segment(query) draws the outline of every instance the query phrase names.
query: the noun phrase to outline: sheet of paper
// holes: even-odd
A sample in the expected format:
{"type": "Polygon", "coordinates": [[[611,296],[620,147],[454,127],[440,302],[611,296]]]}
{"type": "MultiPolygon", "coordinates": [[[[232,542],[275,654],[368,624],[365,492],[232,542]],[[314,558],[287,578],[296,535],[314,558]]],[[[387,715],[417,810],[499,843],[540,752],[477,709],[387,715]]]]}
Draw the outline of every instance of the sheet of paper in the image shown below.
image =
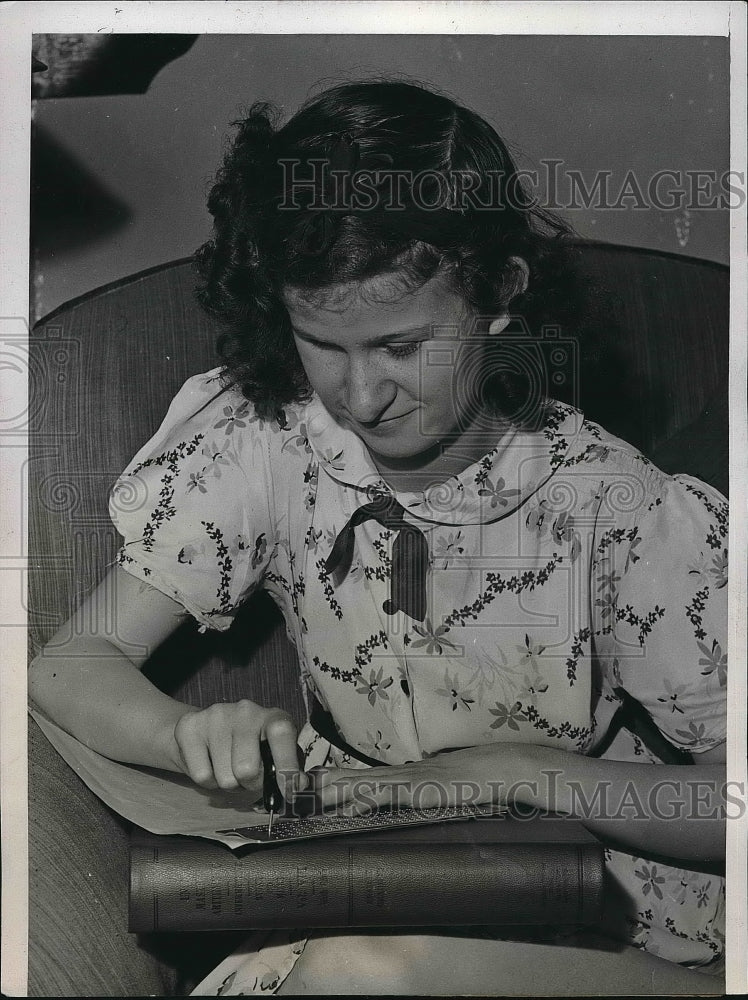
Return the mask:
{"type": "Polygon", "coordinates": [[[93,792],[112,809],[138,826],[155,834],[199,836],[218,841],[232,848],[255,844],[307,839],[344,833],[373,831],[384,826],[409,826],[473,818],[478,815],[493,815],[506,811],[492,806],[472,807],[445,807],[357,817],[326,815],[298,819],[283,817],[277,819],[270,835],[267,831],[268,813],[248,793],[201,789],[184,776],[164,771],[116,762],[89,748],[40,713],[32,711],[32,716],[55,749],[93,792]]]}
{"type": "Polygon", "coordinates": [[[32,711],[32,715],[46,737],[68,764],[94,793],[112,809],[133,823],[153,833],[201,836],[235,847],[256,841],[249,837],[227,836],[219,831],[267,823],[267,813],[249,793],[201,789],[186,777],[168,772],[116,762],[89,748],[38,712],[32,711]]]}

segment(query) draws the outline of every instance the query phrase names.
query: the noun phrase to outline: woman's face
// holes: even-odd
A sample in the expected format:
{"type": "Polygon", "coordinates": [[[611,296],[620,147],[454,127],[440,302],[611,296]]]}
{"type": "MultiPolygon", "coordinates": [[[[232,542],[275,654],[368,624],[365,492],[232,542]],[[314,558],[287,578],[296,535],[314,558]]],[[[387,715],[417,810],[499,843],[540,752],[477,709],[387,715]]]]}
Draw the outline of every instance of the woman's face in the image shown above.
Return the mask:
{"type": "Polygon", "coordinates": [[[330,414],[353,430],[376,458],[396,460],[416,459],[441,441],[458,437],[476,419],[465,393],[458,390],[465,380],[457,377],[458,371],[479,381],[480,345],[476,339],[466,343],[473,333],[475,313],[452,288],[445,274],[439,274],[415,291],[405,292],[386,274],[359,284],[340,285],[307,302],[298,291],[289,288],[284,296],[300,357],[310,382],[330,414]]]}

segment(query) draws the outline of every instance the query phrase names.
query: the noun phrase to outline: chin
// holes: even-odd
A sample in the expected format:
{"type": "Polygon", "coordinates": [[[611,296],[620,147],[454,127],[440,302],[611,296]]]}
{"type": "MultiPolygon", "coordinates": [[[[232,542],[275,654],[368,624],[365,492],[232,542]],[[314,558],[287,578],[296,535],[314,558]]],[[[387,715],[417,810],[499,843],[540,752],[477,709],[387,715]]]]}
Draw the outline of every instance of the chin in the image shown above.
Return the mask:
{"type": "Polygon", "coordinates": [[[393,461],[410,462],[417,464],[430,458],[435,449],[439,448],[439,440],[433,440],[413,442],[377,440],[368,440],[364,439],[368,449],[373,455],[393,461]]]}

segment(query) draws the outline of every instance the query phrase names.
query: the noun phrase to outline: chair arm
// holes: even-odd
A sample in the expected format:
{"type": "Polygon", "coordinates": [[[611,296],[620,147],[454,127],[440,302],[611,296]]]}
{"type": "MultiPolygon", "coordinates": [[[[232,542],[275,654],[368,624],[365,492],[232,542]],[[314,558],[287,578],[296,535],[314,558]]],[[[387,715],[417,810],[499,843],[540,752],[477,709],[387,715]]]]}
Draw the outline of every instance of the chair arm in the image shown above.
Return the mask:
{"type": "Polygon", "coordinates": [[[136,936],[127,932],[129,868],[129,835],[127,824],[96,797],[51,747],[33,719],[29,719],[29,996],[167,996],[176,994],[177,973],[159,958],[149,953],[136,936]]]}

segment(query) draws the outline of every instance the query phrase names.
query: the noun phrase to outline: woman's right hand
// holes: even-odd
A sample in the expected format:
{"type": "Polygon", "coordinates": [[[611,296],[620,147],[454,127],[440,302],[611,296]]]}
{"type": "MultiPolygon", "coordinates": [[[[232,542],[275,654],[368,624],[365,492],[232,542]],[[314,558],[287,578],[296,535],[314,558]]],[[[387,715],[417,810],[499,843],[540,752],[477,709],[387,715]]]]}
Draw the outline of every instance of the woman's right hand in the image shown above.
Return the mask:
{"type": "Polygon", "coordinates": [[[260,747],[261,740],[267,740],[273,757],[280,792],[287,800],[307,786],[308,780],[299,767],[297,745],[297,729],[291,717],[279,708],[265,708],[249,700],[233,703],[216,703],[203,710],[193,709],[182,715],[174,726],[171,752],[176,765],[202,788],[236,790],[240,788],[260,793],[263,785],[263,766],[260,747]]]}

